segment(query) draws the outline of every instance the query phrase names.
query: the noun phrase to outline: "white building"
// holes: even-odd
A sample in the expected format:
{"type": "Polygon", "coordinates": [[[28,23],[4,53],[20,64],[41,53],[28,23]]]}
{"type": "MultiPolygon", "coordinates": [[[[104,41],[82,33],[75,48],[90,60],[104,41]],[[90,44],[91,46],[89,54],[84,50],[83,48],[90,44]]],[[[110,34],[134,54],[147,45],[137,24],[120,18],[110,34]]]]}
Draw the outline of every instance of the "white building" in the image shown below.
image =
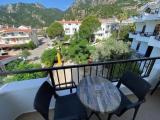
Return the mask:
{"type": "Polygon", "coordinates": [[[159,8],[160,2],[151,2],[141,8],[141,14],[136,20],[136,31],[134,33],[130,33],[129,36],[130,38],[134,38],[133,39],[132,43],[131,48],[135,50],[139,53],[143,55],[145,56],[143,57],[148,57],[159,56],[160,50],[160,44],[159,40],[160,32],[160,6],[159,8]]]}
{"type": "MultiPolygon", "coordinates": [[[[129,33],[129,37],[133,39],[132,41],[131,48],[135,51],[138,56],[145,57],[155,57],[160,56],[160,1],[154,1],[156,2],[151,2],[141,8],[140,11],[141,14],[138,18],[137,16],[135,24],[136,26],[136,31],[133,33],[129,33]]],[[[157,61],[156,62],[155,67],[157,67],[157,69],[160,69],[160,60],[159,60],[157,61]]]]}
{"type": "Polygon", "coordinates": [[[107,38],[109,38],[111,35],[111,31],[115,29],[116,25],[120,22],[116,19],[112,18],[108,19],[99,19],[100,23],[101,23],[101,27],[99,28],[97,32],[93,33],[95,34],[95,39],[97,40],[101,40],[107,38]]]}
{"type": "MultiPolygon", "coordinates": [[[[107,38],[111,36],[111,32],[114,28],[115,30],[116,25],[120,22],[118,20],[114,18],[109,18],[111,19],[99,19],[100,23],[101,21],[101,26],[98,30],[98,31],[94,33],[94,36],[95,34],[94,39],[98,40],[97,39],[101,40],[105,38],[107,38]]],[[[57,21],[62,24],[65,32],[65,35],[69,35],[70,36],[74,35],[74,33],[79,31],[79,28],[81,24],[81,21],[76,20],[74,21],[65,21],[64,19],[61,21],[57,21]]]]}
{"type": "Polygon", "coordinates": [[[63,19],[62,21],[58,21],[61,25],[62,23],[65,33],[65,35],[69,35],[70,36],[74,35],[74,33],[79,31],[79,28],[81,24],[81,21],[75,20],[77,21],[67,21],[63,19]]]}

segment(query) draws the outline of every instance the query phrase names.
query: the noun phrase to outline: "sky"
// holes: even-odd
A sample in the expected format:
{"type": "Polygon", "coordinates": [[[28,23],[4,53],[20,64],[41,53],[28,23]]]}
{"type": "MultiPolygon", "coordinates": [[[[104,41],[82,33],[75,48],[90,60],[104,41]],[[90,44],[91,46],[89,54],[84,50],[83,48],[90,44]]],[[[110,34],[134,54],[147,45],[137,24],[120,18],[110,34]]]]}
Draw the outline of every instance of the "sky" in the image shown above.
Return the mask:
{"type": "Polygon", "coordinates": [[[11,3],[16,3],[20,2],[29,3],[40,3],[46,7],[49,8],[58,8],[62,10],[66,10],[73,2],[75,0],[0,0],[0,5],[3,5],[11,3]]]}

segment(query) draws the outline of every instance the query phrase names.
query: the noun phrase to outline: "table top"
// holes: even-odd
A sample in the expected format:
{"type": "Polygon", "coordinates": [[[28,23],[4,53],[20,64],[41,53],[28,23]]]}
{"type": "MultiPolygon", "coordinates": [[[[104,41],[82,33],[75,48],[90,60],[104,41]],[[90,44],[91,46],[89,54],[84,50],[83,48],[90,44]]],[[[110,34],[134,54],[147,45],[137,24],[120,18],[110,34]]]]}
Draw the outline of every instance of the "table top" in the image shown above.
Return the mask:
{"type": "Polygon", "coordinates": [[[105,112],[109,113],[112,112],[118,108],[120,104],[121,100],[121,96],[119,90],[108,80],[101,77],[95,77],[87,76],[81,80],[77,89],[77,94],[83,104],[90,109],[95,111],[104,113],[105,112]]]}

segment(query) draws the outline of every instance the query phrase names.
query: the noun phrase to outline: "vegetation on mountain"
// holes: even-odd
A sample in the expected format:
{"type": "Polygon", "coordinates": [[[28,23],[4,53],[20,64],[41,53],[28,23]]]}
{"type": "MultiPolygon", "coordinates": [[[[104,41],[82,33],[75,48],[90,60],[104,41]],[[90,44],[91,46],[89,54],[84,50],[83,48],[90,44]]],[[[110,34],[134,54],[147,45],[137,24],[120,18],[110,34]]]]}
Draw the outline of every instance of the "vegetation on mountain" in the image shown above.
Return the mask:
{"type": "Polygon", "coordinates": [[[110,2],[110,0],[98,0],[98,2],[94,0],[76,0],[76,1],[66,12],[64,16],[67,19],[82,19],[87,16],[90,15],[94,15],[101,18],[106,18],[116,16],[120,15],[118,14],[124,11],[129,15],[127,16],[133,16],[138,14],[137,10],[139,7],[140,6],[149,1],[151,0],[143,0],[139,1],[131,0],[113,0],[113,2],[110,2]]]}
{"type": "Polygon", "coordinates": [[[57,53],[56,49],[52,48],[54,49],[48,49],[44,51],[41,57],[41,62],[45,64],[46,67],[52,67],[54,63],[54,62],[56,59],[56,53],[57,53]]]}
{"type": "Polygon", "coordinates": [[[61,10],[52,8],[46,8],[43,6],[39,4],[35,3],[36,4],[21,3],[17,3],[15,4],[1,5],[0,8],[0,23],[3,24],[15,25],[16,26],[25,25],[40,28],[50,25],[54,20],[61,19],[63,15],[63,12],[61,10]]]}
{"type": "Polygon", "coordinates": [[[93,34],[101,25],[100,21],[99,23],[98,17],[97,19],[95,16],[89,16],[87,17],[83,19],[85,20],[83,20],[79,30],[79,37],[83,39],[86,39],[90,40],[93,34]]]}
{"type": "Polygon", "coordinates": [[[48,26],[47,33],[50,38],[60,37],[64,36],[64,31],[63,26],[59,23],[57,22],[52,23],[49,27],[48,26]]]}

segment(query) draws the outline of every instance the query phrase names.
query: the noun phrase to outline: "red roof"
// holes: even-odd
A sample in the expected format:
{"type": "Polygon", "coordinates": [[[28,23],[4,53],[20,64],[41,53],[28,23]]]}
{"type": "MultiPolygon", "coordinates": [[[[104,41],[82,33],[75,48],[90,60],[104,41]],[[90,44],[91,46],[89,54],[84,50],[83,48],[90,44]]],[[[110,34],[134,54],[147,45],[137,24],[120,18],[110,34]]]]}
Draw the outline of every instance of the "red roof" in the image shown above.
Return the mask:
{"type": "Polygon", "coordinates": [[[2,56],[0,56],[0,60],[3,60],[14,56],[4,55],[2,56]]]}
{"type": "Polygon", "coordinates": [[[81,22],[82,21],[74,20],[76,21],[71,20],[67,21],[66,20],[62,20],[60,21],[56,21],[62,24],[80,24],[81,22]]]}

